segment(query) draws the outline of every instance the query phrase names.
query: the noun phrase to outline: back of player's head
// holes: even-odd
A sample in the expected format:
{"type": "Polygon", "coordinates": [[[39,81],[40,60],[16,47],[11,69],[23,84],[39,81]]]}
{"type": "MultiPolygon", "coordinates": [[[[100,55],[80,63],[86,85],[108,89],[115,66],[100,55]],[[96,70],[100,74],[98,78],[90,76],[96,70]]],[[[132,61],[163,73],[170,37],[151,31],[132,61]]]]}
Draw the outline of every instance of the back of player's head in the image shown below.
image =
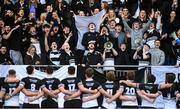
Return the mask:
{"type": "Polygon", "coordinates": [[[85,75],[89,78],[93,77],[94,73],[94,70],[91,68],[87,68],[85,72],[85,75]]]}
{"type": "Polygon", "coordinates": [[[106,77],[108,81],[115,81],[116,78],[114,72],[112,71],[110,71],[106,73],[106,77]]]}
{"type": "Polygon", "coordinates": [[[29,66],[27,67],[26,68],[27,74],[31,75],[31,73],[32,75],[34,71],[34,67],[33,66],[29,66]]]}
{"type": "Polygon", "coordinates": [[[49,74],[53,74],[53,68],[49,66],[47,67],[46,68],[46,73],[49,74]]]}
{"type": "Polygon", "coordinates": [[[12,76],[16,75],[16,71],[14,69],[10,69],[8,72],[9,77],[10,76],[12,76]]]}
{"type": "Polygon", "coordinates": [[[131,70],[129,70],[127,74],[127,79],[130,80],[134,80],[135,78],[135,71],[131,70]]]}
{"type": "Polygon", "coordinates": [[[68,74],[73,75],[75,74],[75,67],[73,66],[69,66],[68,69],[68,74]]]}
{"type": "Polygon", "coordinates": [[[169,74],[166,74],[166,82],[169,83],[173,83],[175,79],[175,74],[171,73],[167,73],[169,74]]]}
{"type": "Polygon", "coordinates": [[[151,74],[147,77],[148,81],[146,82],[150,83],[154,83],[156,79],[157,78],[153,75],[151,74]]]}

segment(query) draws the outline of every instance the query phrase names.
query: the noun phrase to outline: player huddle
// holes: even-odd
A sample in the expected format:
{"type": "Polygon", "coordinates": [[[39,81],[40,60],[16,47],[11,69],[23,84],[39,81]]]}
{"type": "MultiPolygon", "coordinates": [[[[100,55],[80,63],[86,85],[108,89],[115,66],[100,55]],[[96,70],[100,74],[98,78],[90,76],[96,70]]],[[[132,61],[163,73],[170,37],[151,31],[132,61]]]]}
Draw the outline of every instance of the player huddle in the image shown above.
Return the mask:
{"type": "Polygon", "coordinates": [[[10,70],[6,78],[0,78],[0,108],[20,108],[19,99],[19,92],[21,92],[25,95],[22,107],[25,108],[58,108],[58,94],[63,92],[64,96],[64,108],[96,108],[101,107],[103,108],[114,109],[120,106],[122,108],[133,108],[133,109],[141,107],[142,108],[156,108],[155,102],[154,102],[159,95],[163,95],[164,105],[164,109],[174,109],[179,107],[179,101],[177,101],[180,96],[180,88],[179,83],[174,83],[175,75],[171,74],[167,74],[165,83],[160,85],[154,83],[156,79],[154,75],[148,75],[148,83],[144,84],[134,82],[135,74],[134,70],[127,73],[127,80],[122,80],[118,82],[114,82],[116,78],[114,72],[110,71],[106,73],[106,77],[107,81],[101,85],[97,81],[93,80],[94,70],[91,68],[86,69],[85,74],[86,80],[82,81],[75,77],[75,67],[71,66],[68,69],[68,77],[60,81],[59,79],[52,76],[54,70],[50,67],[46,68],[47,77],[41,80],[33,76],[34,72],[34,69],[31,65],[26,68],[28,76],[20,80],[17,79],[15,70],[10,70]],[[41,103],[39,101],[40,98],[42,98],[41,103]]]}

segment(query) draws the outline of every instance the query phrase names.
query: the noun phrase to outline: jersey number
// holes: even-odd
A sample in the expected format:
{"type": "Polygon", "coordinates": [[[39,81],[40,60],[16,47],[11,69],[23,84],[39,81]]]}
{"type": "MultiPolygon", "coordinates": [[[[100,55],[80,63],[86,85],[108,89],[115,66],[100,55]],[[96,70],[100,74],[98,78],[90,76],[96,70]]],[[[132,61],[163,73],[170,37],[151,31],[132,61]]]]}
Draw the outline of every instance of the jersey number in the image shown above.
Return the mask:
{"type": "Polygon", "coordinates": [[[69,91],[74,91],[75,89],[75,84],[69,84],[68,87],[69,87],[69,91]]]}
{"type": "Polygon", "coordinates": [[[9,88],[9,94],[11,95],[16,88],[9,88]]]}
{"type": "Polygon", "coordinates": [[[52,85],[49,85],[48,88],[51,92],[52,89],[52,85]]]}
{"type": "Polygon", "coordinates": [[[126,87],[126,94],[129,95],[135,95],[135,89],[133,88],[126,87]]]}
{"type": "Polygon", "coordinates": [[[35,90],[36,86],[35,84],[31,84],[31,91],[35,91],[36,89],[35,90]]]}
{"type": "Polygon", "coordinates": [[[113,90],[111,89],[107,89],[107,91],[109,95],[113,95],[113,90]]]}

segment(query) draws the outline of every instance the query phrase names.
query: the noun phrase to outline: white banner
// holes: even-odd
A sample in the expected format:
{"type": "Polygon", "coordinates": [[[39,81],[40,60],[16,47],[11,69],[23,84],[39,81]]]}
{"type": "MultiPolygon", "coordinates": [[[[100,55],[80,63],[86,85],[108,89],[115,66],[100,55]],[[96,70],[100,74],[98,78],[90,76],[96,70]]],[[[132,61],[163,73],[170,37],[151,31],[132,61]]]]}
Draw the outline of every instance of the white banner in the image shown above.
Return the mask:
{"type": "Polygon", "coordinates": [[[99,31],[100,25],[101,24],[103,20],[103,16],[104,16],[106,12],[107,11],[103,10],[97,14],[93,16],[83,16],[75,15],[75,24],[78,31],[78,38],[77,47],[75,48],[79,49],[84,50],[84,46],[81,45],[83,44],[81,44],[84,33],[88,32],[88,27],[89,23],[90,23],[94,22],[92,23],[96,24],[96,31],[99,31]]]}
{"type": "MultiPolygon", "coordinates": [[[[27,77],[26,70],[27,65],[0,65],[0,77],[6,77],[8,73],[8,71],[11,69],[13,69],[17,72],[16,73],[17,78],[21,80],[22,78],[27,77]]],[[[54,71],[53,76],[54,77],[59,79],[60,81],[68,76],[68,69],[69,65],[65,65],[65,66],[59,68],[58,70],[54,71]]],[[[42,79],[46,77],[46,73],[38,70],[35,70],[34,76],[40,79],[42,79]]],[[[64,96],[61,92],[59,95],[58,102],[59,107],[63,107],[64,100],[63,98],[64,96]]],[[[20,99],[20,103],[22,104],[24,100],[24,95],[21,93],[19,97],[20,99]]],[[[77,72],[77,67],[78,66],[73,66],[76,67],[76,71],[77,72]]],[[[75,77],[76,75],[78,73],[76,73],[75,72],[75,77]]]]}
{"type": "MultiPolygon", "coordinates": [[[[176,68],[173,66],[153,66],[151,70],[152,74],[156,77],[156,81],[155,82],[156,84],[160,84],[165,83],[166,72],[167,73],[174,73],[176,76],[176,80],[174,81],[179,81],[180,77],[179,74],[180,76],[180,68],[176,68]]],[[[162,96],[160,96],[156,99],[155,103],[156,101],[156,107],[160,108],[164,108],[164,102],[162,98],[162,96]]]]}

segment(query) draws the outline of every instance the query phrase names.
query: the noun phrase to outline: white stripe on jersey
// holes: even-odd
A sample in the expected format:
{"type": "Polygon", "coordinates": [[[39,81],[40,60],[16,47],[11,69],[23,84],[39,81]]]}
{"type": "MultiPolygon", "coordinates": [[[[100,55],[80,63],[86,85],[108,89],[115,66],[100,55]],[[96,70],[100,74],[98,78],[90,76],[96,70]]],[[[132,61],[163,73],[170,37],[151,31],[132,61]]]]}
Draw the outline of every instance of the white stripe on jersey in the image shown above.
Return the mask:
{"type": "MultiPolygon", "coordinates": [[[[83,109],[84,108],[97,107],[98,106],[97,99],[93,99],[95,100],[91,100],[87,102],[83,102],[82,105],[83,109]]],[[[85,98],[87,97],[82,97],[85,98]]]]}
{"type": "MultiPolygon", "coordinates": [[[[138,106],[138,104],[137,99],[134,101],[126,101],[122,100],[122,106],[138,106]]],[[[134,96],[128,96],[126,97],[132,98],[134,96]]]]}
{"type": "Polygon", "coordinates": [[[146,107],[155,107],[155,102],[152,103],[142,98],[142,101],[141,106],[146,107]]]}
{"type": "Polygon", "coordinates": [[[24,103],[35,104],[40,104],[40,100],[38,99],[31,102],[29,102],[29,98],[32,98],[30,97],[25,96],[24,101],[24,103]]]}
{"type": "Polygon", "coordinates": [[[56,65],[60,65],[60,59],[59,58],[61,54],[59,51],[51,51],[49,57],[52,63],[56,65]]]}
{"type": "Polygon", "coordinates": [[[163,99],[164,103],[164,109],[176,109],[176,100],[174,99],[168,99],[170,100],[163,99]]]}
{"type": "Polygon", "coordinates": [[[19,106],[19,94],[16,95],[11,98],[7,100],[5,100],[4,106],[19,106]]]}
{"type": "Polygon", "coordinates": [[[116,101],[111,101],[113,102],[109,103],[106,102],[108,98],[106,97],[104,97],[103,100],[102,106],[108,109],[116,109],[117,105],[116,107],[116,101]]]}

